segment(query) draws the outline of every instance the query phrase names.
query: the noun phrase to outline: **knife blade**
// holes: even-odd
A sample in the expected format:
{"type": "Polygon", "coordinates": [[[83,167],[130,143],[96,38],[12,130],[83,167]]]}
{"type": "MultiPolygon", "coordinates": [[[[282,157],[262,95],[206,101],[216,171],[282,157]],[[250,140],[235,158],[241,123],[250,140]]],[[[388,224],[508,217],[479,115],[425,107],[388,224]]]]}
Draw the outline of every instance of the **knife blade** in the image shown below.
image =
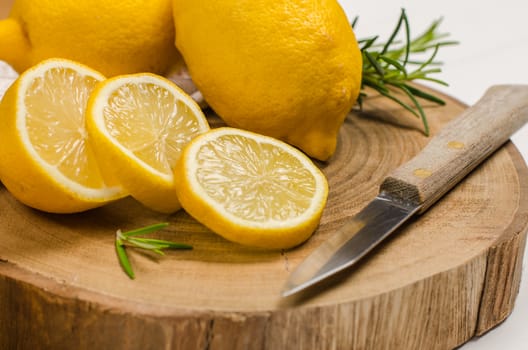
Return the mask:
{"type": "Polygon", "coordinates": [[[381,183],[379,193],[375,198],[302,261],[289,276],[282,291],[282,296],[286,297],[317,284],[327,278],[354,265],[412,217],[423,213],[510,138],[512,134],[528,122],[528,85],[497,85],[489,88],[477,102],[446,125],[426,146],[419,154],[392,172],[381,183]]]}

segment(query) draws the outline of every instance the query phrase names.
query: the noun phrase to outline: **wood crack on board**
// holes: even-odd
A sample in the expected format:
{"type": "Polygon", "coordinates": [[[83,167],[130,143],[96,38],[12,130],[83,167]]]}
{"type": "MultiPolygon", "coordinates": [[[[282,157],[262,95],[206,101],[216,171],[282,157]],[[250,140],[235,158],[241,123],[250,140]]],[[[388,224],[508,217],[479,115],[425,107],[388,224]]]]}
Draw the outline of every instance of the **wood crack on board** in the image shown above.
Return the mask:
{"type": "Polygon", "coordinates": [[[512,312],[515,300],[519,290],[522,266],[522,258],[524,250],[520,247],[525,245],[525,236],[519,231],[513,235],[511,239],[500,242],[495,246],[489,248],[487,252],[485,275],[479,305],[475,334],[478,336],[482,335],[507,318],[512,312]]]}
{"type": "Polygon", "coordinates": [[[281,250],[281,255],[283,259],[284,270],[285,269],[288,273],[290,270],[290,266],[288,257],[285,251],[283,250],[281,250]]]}
{"type": "Polygon", "coordinates": [[[472,335],[478,335],[479,331],[479,325],[481,320],[484,304],[486,287],[488,274],[488,271],[490,264],[489,258],[490,260],[491,250],[494,248],[489,248],[486,254],[484,274],[480,288],[479,305],[478,304],[477,314],[475,318],[475,325],[474,323],[473,328],[472,335]]]}
{"type": "Polygon", "coordinates": [[[214,326],[215,322],[214,318],[210,320],[206,330],[206,337],[204,347],[203,349],[205,350],[209,350],[211,347],[212,342],[214,335],[214,326]]]}

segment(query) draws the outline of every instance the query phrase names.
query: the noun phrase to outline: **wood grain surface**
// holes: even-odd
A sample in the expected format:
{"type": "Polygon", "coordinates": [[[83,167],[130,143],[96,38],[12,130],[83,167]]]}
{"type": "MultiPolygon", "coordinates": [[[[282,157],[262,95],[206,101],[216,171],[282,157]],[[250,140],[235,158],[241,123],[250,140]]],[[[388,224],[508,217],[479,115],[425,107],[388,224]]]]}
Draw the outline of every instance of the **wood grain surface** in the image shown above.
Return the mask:
{"type": "MultiPolygon", "coordinates": [[[[289,273],[315,248],[375,196],[384,177],[424,148],[429,139],[422,134],[420,121],[382,98],[370,97],[362,113],[351,112],[342,128],[336,154],[329,162],[319,164],[330,181],[330,197],[319,228],[305,244],[287,251],[270,251],[247,248],[226,241],[209,231],[183,212],[168,216],[149,211],[129,198],[102,208],[76,215],[52,215],[33,210],[17,202],[4,188],[0,186],[0,349],[383,349],[451,349],[488,330],[504,320],[513,309],[519,286],[528,219],[528,170],[515,147],[509,142],[427,212],[407,225],[352,271],[347,271],[313,289],[286,299],[280,298],[280,291],[289,273]],[[130,254],[137,277],[133,282],[120,269],[113,245],[115,230],[129,229],[166,220],[171,225],[157,237],[193,244],[193,251],[174,251],[161,258],[136,252],[130,254]]],[[[426,108],[435,135],[446,123],[466,108],[457,100],[446,96],[447,106],[426,108]]],[[[211,114],[212,125],[221,125],[220,121],[211,114]]]]}

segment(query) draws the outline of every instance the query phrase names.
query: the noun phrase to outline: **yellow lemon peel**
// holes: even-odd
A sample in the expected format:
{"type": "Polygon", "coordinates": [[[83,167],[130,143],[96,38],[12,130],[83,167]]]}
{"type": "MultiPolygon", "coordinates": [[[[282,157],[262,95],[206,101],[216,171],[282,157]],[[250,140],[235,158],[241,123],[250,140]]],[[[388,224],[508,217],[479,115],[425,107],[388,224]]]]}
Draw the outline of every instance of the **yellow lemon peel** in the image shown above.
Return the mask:
{"type": "Polygon", "coordinates": [[[313,0],[305,1],[271,0],[240,1],[230,0],[219,2],[200,0],[173,0],[173,9],[176,32],[176,45],[183,56],[194,81],[208,103],[230,126],[249,130],[280,139],[298,147],[310,156],[322,160],[327,160],[335,151],[338,132],[346,116],[357,99],[360,90],[362,69],[362,55],[350,24],[343,10],[336,0],[313,0]]]}

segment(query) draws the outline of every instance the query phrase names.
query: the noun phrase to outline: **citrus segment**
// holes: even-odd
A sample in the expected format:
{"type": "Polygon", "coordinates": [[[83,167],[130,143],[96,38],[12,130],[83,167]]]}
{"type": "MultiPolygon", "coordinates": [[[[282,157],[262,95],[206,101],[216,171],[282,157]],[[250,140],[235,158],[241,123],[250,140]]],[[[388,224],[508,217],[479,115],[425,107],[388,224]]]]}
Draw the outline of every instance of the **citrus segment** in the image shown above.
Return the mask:
{"type": "Polygon", "coordinates": [[[156,75],[146,73],[140,74],[119,76],[100,83],[90,98],[87,110],[87,127],[93,140],[98,157],[108,171],[115,175],[132,196],[147,206],[157,211],[170,213],[181,208],[174,192],[174,183],[173,168],[181,153],[183,147],[195,136],[209,129],[207,121],[201,110],[192,98],[171,82],[166,79],[156,75]]]}
{"type": "Polygon", "coordinates": [[[89,94],[97,83],[105,78],[100,73],[77,63],[61,59],[49,59],[23,73],[8,90],[2,101],[0,109],[0,177],[5,186],[16,198],[30,206],[45,211],[62,213],[78,212],[99,206],[126,195],[121,187],[110,178],[103,177],[88,140],[85,125],[85,109],[89,94]]]}
{"type": "Polygon", "coordinates": [[[186,147],[175,169],[176,191],[184,209],[199,221],[226,239],[246,245],[276,249],[293,247],[305,241],[316,230],[327,199],[328,189],[326,178],[310,159],[301,152],[285,143],[273,138],[233,128],[218,128],[197,137],[186,147]]]}

